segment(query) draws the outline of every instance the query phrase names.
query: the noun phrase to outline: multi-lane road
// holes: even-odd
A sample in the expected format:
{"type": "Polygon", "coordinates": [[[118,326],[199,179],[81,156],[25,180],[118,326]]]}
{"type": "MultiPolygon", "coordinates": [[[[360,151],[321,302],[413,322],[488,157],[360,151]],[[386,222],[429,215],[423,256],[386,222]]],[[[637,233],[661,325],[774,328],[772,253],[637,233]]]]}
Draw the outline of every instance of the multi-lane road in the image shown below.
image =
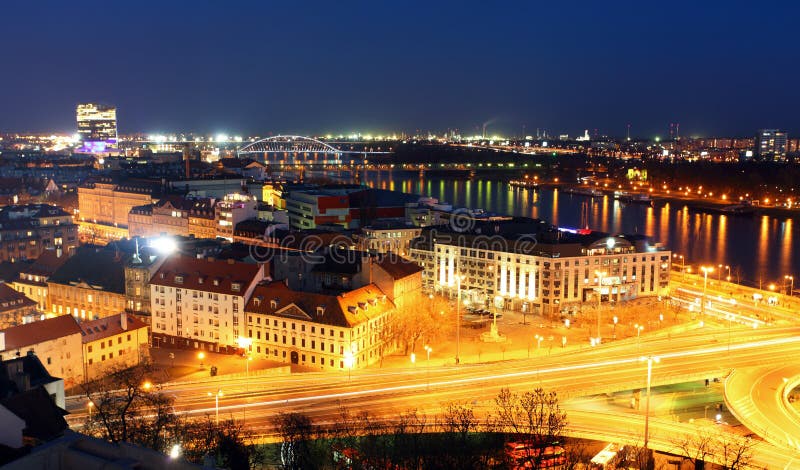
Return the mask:
{"type": "Polygon", "coordinates": [[[726,380],[725,398],[731,412],[735,414],[739,420],[755,433],[776,446],[790,448],[800,453],[800,415],[789,403],[788,398],[793,389],[800,384],[800,365],[792,363],[781,366],[758,367],[734,371],[726,380]]]}
{"type": "MultiPolygon", "coordinates": [[[[343,405],[352,412],[367,411],[373,416],[391,418],[406,410],[415,409],[424,414],[436,416],[450,402],[469,402],[482,415],[491,412],[493,400],[503,386],[517,392],[539,387],[557,392],[567,407],[571,398],[645,387],[646,367],[640,357],[654,355],[662,359],[653,369],[652,384],[659,385],[718,377],[731,369],[781,363],[781,358],[800,353],[800,328],[763,328],[739,327],[723,333],[705,328],[672,337],[641,338],[641,345],[634,339],[615,342],[591,349],[573,350],[566,354],[497,363],[427,368],[353,371],[351,378],[347,374],[309,373],[286,377],[261,377],[209,380],[197,383],[163,384],[164,392],[175,396],[177,411],[191,415],[215,414],[214,398],[207,395],[223,390],[219,408],[220,416],[245,419],[249,427],[266,436],[272,433],[272,419],[279,412],[296,411],[308,414],[316,423],[333,423],[338,419],[343,405]]],[[[574,432],[599,439],[640,438],[643,434],[642,415],[601,413],[569,408],[570,429],[574,432]]],[[[651,440],[653,447],[668,451],[675,450],[673,442],[677,437],[693,432],[693,424],[655,418],[651,422],[651,440]]],[[[793,451],[770,447],[769,451],[759,452],[757,458],[770,468],[783,468],[794,456],[793,451]]],[[[68,407],[78,422],[86,409],[86,400],[75,398],[69,400],[68,407]]]]}

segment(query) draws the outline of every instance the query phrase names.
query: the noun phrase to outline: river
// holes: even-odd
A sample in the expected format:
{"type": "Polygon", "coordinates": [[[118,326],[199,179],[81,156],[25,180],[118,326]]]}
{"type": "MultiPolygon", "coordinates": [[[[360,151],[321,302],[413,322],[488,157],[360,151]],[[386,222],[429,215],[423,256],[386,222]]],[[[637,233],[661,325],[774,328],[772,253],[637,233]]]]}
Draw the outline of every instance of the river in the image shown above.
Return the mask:
{"type": "Polygon", "coordinates": [[[488,179],[478,177],[472,180],[435,176],[420,177],[418,173],[406,171],[367,171],[361,180],[369,186],[430,196],[458,207],[480,208],[495,213],[540,218],[562,227],[579,228],[584,210],[587,214],[589,228],[609,233],[644,233],[674,252],[685,256],[686,263],[696,266],[703,264],[715,266],[715,271],[710,277],[726,277],[729,273],[725,266],[729,266],[732,280],[754,285],[775,283],[778,289],[785,283],[784,276],[800,274],[798,255],[800,251],[800,234],[794,233],[793,219],[768,216],[735,216],[694,212],[681,203],[657,203],[655,207],[639,204],[624,204],[610,196],[592,198],[584,196],[567,194],[563,190],[514,188],[495,177],[488,179]]]}

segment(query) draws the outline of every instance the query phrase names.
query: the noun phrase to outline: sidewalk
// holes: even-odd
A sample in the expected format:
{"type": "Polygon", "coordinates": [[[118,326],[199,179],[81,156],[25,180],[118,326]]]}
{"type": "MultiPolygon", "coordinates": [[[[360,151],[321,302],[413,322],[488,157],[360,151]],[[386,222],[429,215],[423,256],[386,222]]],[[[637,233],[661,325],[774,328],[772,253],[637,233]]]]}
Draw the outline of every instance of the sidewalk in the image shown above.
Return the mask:
{"type": "MultiPolygon", "coordinates": [[[[468,364],[562,354],[591,347],[590,338],[596,336],[597,324],[597,307],[584,307],[583,312],[570,317],[570,328],[566,327],[563,321],[529,314],[507,311],[497,321],[499,334],[506,336],[506,341],[499,343],[481,341],[481,333],[489,331],[489,325],[480,329],[462,328],[460,332],[459,358],[461,364],[468,364]],[[540,342],[537,335],[543,338],[540,342]]],[[[628,306],[609,306],[604,304],[600,312],[602,338],[604,343],[636,337],[636,325],[644,325],[643,335],[659,331],[665,334],[674,328],[688,328],[684,324],[690,320],[686,312],[677,313],[669,312],[666,303],[649,298],[636,300],[628,306]],[[615,327],[612,319],[616,316],[618,321],[615,327]]],[[[426,368],[428,364],[424,343],[416,343],[416,351],[398,352],[383,359],[383,368],[411,367],[410,352],[416,353],[416,368],[426,368]]],[[[430,366],[455,365],[456,339],[453,332],[444,342],[429,345],[433,348],[430,359],[430,366]]],[[[381,366],[373,364],[372,368],[381,366]]]]}
{"type": "Polygon", "coordinates": [[[150,354],[152,361],[157,368],[164,371],[165,376],[162,381],[191,380],[197,380],[210,377],[210,368],[214,365],[217,369],[217,375],[244,374],[248,371],[252,371],[287,366],[285,363],[254,358],[248,361],[243,357],[238,355],[222,354],[207,351],[203,351],[202,368],[198,350],[166,348],[150,348],[150,354]]]}

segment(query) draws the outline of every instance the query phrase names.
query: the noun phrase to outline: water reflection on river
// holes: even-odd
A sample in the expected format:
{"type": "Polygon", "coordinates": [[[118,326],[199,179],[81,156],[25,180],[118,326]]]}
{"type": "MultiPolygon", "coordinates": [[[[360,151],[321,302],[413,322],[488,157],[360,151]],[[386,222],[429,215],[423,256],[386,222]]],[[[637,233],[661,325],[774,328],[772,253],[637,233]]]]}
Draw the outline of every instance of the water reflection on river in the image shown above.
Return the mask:
{"type": "MultiPolygon", "coordinates": [[[[532,190],[521,188],[512,188],[498,179],[455,179],[444,177],[423,177],[413,172],[369,171],[364,176],[362,181],[373,187],[431,196],[458,206],[481,208],[492,212],[540,218],[563,227],[579,227],[585,210],[590,228],[606,232],[643,233],[652,236],[654,240],[685,256],[689,262],[731,266],[731,276],[735,280],[738,272],[742,281],[758,284],[761,280],[766,287],[771,281],[780,286],[784,281],[784,275],[800,274],[797,255],[800,250],[800,237],[793,232],[793,219],[764,216],[731,216],[693,212],[680,203],[659,203],[654,208],[646,205],[621,203],[609,196],[592,198],[569,194],[553,189],[532,190]]],[[[721,275],[726,276],[728,271],[723,267],[721,275]]]]}

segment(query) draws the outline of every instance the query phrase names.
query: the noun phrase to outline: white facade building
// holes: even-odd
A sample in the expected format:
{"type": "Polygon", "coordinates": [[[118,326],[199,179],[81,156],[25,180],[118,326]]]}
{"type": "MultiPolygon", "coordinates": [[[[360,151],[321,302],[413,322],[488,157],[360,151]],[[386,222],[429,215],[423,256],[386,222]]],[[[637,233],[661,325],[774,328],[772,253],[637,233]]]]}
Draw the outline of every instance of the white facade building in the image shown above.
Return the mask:
{"type": "Polygon", "coordinates": [[[453,295],[460,289],[462,298],[483,307],[488,305],[548,315],[575,308],[585,303],[601,302],[630,300],[637,297],[665,295],[669,280],[671,253],[647,245],[645,236],[614,236],[598,233],[519,232],[519,223],[514,224],[511,232],[505,232],[502,224],[487,224],[483,233],[492,235],[443,233],[441,229],[426,230],[420,238],[411,243],[410,256],[423,267],[423,287],[429,291],[453,295]]]}
{"type": "Polygon", "coordinates": [[[263,265],[243,263],[230,260],[201,259],[174,255],[165,261],[150,281],[153,345],[157,346],[161,344],[178,347],[216,351],[237,347],[237,339],[245,333],[244,308],[255,287],[264,277],[263,265]]]}

